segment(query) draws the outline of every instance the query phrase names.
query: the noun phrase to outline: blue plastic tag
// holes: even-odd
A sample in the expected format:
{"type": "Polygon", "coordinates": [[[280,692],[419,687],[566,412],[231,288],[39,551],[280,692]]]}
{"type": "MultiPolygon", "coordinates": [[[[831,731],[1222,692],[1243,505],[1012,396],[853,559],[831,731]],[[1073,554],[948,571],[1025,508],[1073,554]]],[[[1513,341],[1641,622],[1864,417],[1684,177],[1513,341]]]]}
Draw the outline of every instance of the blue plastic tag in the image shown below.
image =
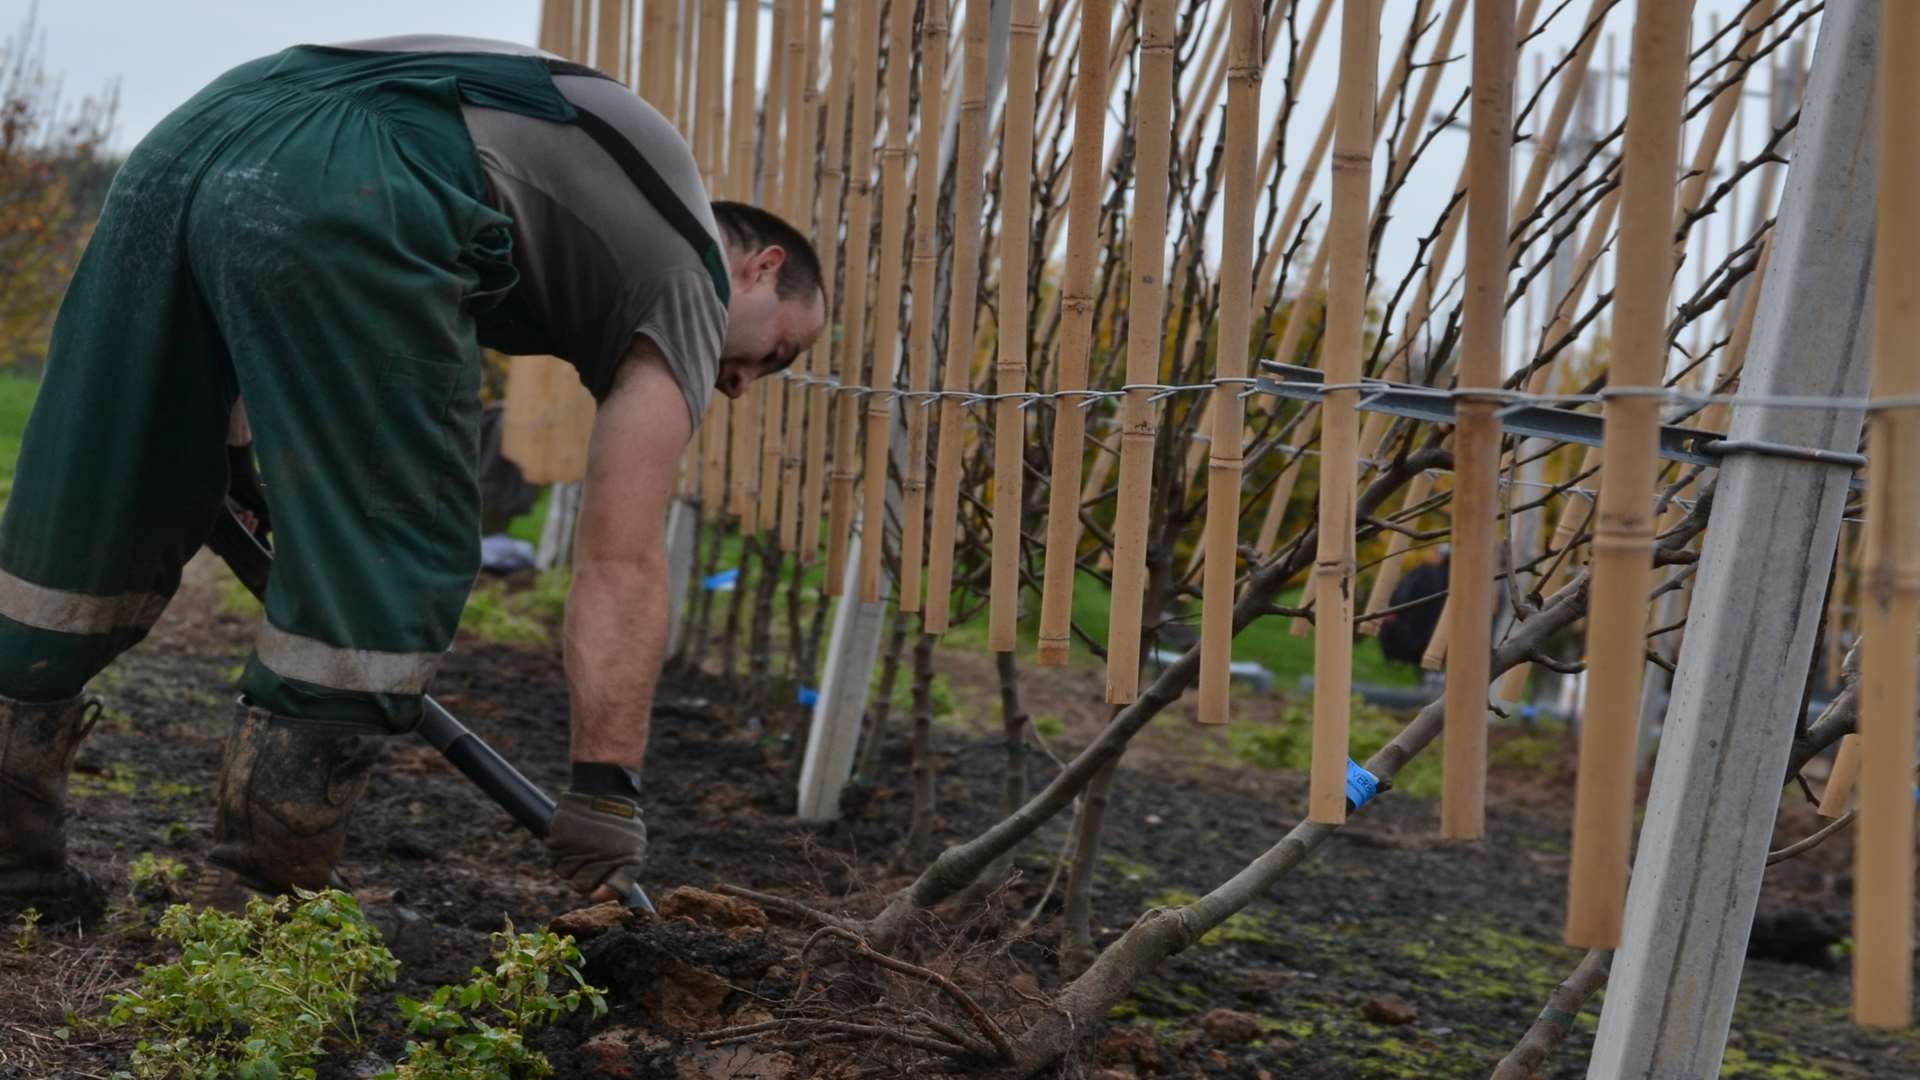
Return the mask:
{"type": "Polygon", "coordinates": [[[715,573],[703,579],[702,586],[706,591],[729,591],[735,587],[739,574],[739,568],[734,568],[715,573]]]}
{"type": "Polygon", "coordinates": [[[797,698],[798,704],[805,707],[813,707],[818,703],[819,697],[818,691],[809,687],[802,686],[798,689],[797,698]]]}
{"type": "Polygon", "coordinates": [[[1364,805],[1374,797],[1378,788],[1377,778],[1349,758],[1346,781],[1346,793],[1347,809],[1349,813],[1364,805]]]}

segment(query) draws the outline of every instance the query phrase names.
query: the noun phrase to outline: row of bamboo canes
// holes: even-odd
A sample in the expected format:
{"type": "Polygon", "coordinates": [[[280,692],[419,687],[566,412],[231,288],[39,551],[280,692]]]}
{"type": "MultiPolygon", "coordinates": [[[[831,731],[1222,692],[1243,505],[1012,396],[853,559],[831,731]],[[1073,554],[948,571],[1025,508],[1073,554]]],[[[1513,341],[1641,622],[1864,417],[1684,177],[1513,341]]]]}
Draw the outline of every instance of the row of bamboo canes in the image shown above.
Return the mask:
{"type": "MultiPolygon", "coordinates": [[[[1489,661],[1501,575],[1547,591],[1589,550],[1593,585],[1566,939],[1605,948],[1617,940],[1630,844],[1658,491],[1673,478],[1653,453],[1661,402],[1636,391],[1674,384],[1734,386],[1764,274],[1779,128],[1754,157],[1722,152],[1751,73],[1803,39],[1808,4],[1752,0],[1736,22],[1696,41],[1690,3],[1641,3],[1634,15],[1626,120],[1589,137],[1587,154],[1553,180],[1616,0],[1591,0],[1578,11],[1572,47],[1516,110],[1516,56],[1543,15],[1541,1],[1473,0],[1471,101],[1435,102],[1469,0],[1416,0],[1383,84],[1379,0],[1239,0],[1182,11],[1172,0],[1012,0],[1000,108],[990,109],[991,1],[846,0],[826,19],[818,0],[774,0],[763,49],[759,6],[730,18],[726,0],[548,0],[541,42],[622,75],[684,131],[715,194],[765,203],[816,235],[838,315],[793,381],[762,380],[748,397],[710,409],[683,477],[711,523],[734,522],[804,568],[825,552],[823,595],[880,601],[893,566],[900,608],[934,636],[955,625],[955,596],[985,594],[988,647],[1016,651],[1023,596],[1039,593],[1037,663],[1064,665],[1072,653],[1075,580],[1091,572],[1111,589],[1104,689],[1109,704],[1133,703],[1155,627],[1199,577],[1199,721],[1225,724],[1237,594],[1253,568],[1301,542],[1315,546],[1302,616],[1316,628],[1310,820],[1345,821],[1353,634],[1377,627],[1430,519],[1450,515],[1451,587],[1429,660],[1447,668],[1442,836],[1466,840],[1484,835],[1489,661]],[[1605,441],[1596,454],[1502,446],[1495,394],[1517,386],[1539,393],[1591,379],[1600,327],[1611,324],[1605,441]],[[1463,113],[1470,137],[1454,195],[1397,285],[1378,255],[1393,201],[1437,137],[1463,113]],[[1371,592],[1356,615],[1362,532],[1354,500],[1364,474],[1423,443],[1452,449],[1451,474],[1417,473],[1391,517],[1371,592]],[[1357,383],[1369,373],[1456,387],[1456,425],[1440,434],[1357,412],[1357,383]],[[1330,388],[1317,408],[1249,410],[1243,387],[1261,354],[1318,364],[1330,388]],[[1336,93],[1307,153],[1292,163],[1288,123],[1334,12],[1339,14],[1336,93]],[[1029,438],[1030,391],[1066,394],[1123,387],[1105,439],[1093,435],[1110,410],[1056,397],[1029,438]],[[1502,523],[1558,507],[1549,540],[1501,558],[1502,523]],[[1282,533],[1308,453],[1318,453],[1316,521],[1282,533]],[[1676,376],[1668,362],[1680,335],[1718,315],[1722,332],[1676,376]],[[1546,493],[1515,500],[1527,456],[1554,455],[1546,493]],[[1203,534],[1183,575],[1169,568],[1180,524],[1200,518],[1203,534]],[[1280,117],[1262,127],[1262,84],[1286,56],[1280,117]],[[1733,221],[1718,265],[1697,222],[1718,211],[1733,221]],[[1676,259],[1695,263],[1694,290],[1675,310],[1676,259]],[[1509,168],[1517,133],[1533,145],[1517,192],[1509,168]],[[1554,294],[1541,279],[1566,249],[1575,269],[1554,294]],[[1733,219],[1742,189],[1762,206],[1750,234],[1733,219]],[[1684,118],[1699,118],[1686,172],[1679,169],[1684,118]],[[1538,320],[1515,335],[1515,310],[1538,294],[1538,320]],[[865,536],[851,584],[845,579],[856,517],[865,536]],[[1191,397],[1159,398],[1155,385],[1210,384],[1191,397]],[[1322,162],[1330,162],[1324,213],[1313,205],[1322,162]],[[895,452],[895,411],[905,414],[904,453],[895,452]],[[1457,277],[1448,267],[1460,233],[1466,248],[1457,277]],[[1044,505],[1044,543],[1026,532],[1044,505]],[[1504,359],[1518,335],[1520,375],[1504,359]],[[1309,226],[1326,219],[1309,259],[1309,226]]],[[[1911,521],[1913,502],[1870,507],[1860,634],[1887,649],[1912,638],[1920,585],[1886,520],[1911,521]]],[[[1892,790],[1911,791],[1910,755],[1884,751],[1863,776],[1862,842],[1889,851],[1892,790]]],[[[1899,922],[1898,868],[1863,878],[1863,928],[1899,922]]],[[[1883,972],[1861,1019],[1904,1022],[1910,990],[1883,972]]],[[[1920,440],[1904,413],[1876,413],[1874,440],[1920,440]]],[[[1912,718],[1912,678],[1884,715],[1912,718]]],[[[1895,658],[1868,647],[1862,669],[1882,672],[1895,658]]]]}

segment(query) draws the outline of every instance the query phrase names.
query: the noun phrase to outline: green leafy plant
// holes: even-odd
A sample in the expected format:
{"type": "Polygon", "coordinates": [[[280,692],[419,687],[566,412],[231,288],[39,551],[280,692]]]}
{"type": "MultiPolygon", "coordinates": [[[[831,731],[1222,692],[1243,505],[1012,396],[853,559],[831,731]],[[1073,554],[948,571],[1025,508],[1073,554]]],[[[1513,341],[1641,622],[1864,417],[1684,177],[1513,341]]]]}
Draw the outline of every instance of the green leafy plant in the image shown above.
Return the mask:
{"type": "Polygon", "coordinates": [[[462,985],[440,987],[426,1002],[402,998],[399,1003],[412,1033],[421,1040],[408,1042],[405,1061],[379,1080],[534,1080],[554,1075],[546,1057],[525,1047],[525,1033],[588,1005],[596,1018],[607,1011],[602,991],[587,985],[578,968],[580,954],[570,937],[547,932],[516,934],[510,922],[503,931],[493,934],[493,970],[475,968],[471,979],[462,985]]]}
{"type": "Polygon", "coordinates": [[[144,851],[129,864],[128,872],[136,897],[148,901],[177,900],[182,899],[180,884],[186,875],[186,867],[177,860],[144,851]]]}
{"type": "Polygon", "coordinates": [[[310,1079],[332,1040],[357,1041],[354,1013],[363,987],[392,982],[398,965],[348,893],[328,891],[249,901],[244,917],[175,904],[162,917],[155,935],[180,945],[181,957],[167,964],[142,966],[138,989],[112,995],[105,1025],[133,1030],[140,1037],[131,1055],[132,1077],[253,1080],[310,1079]]]}
{"type": "Polygon", "coordinates": [[[16,947],[23,953],[29,953],[35,950],[38,942],[38,932],[37,927],[42,915],[35,908],[30,906],[22,910],[18,916],[18,928],[14,939],[16,947]]]}

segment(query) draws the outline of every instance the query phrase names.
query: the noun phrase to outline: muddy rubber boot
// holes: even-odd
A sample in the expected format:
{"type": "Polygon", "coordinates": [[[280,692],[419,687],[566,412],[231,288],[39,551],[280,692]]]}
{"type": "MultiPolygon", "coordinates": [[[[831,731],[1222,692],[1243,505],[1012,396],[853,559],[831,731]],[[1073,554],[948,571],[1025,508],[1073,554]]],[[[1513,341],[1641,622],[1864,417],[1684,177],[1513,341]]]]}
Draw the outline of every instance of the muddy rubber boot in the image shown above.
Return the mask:
{"type": "Polygon", "coordinates": [[[214,846],[209,856],[217,870],[203,877],[195,891],[196,903],[231,910],[240,910],[251,896],[291,893],[293,889],[319,890],[342,884],[333,871],[342,850],[350,811],[367,788],[383,737],[357,727],[277,716],[242,703],[223,758],[214,846]]]}
{"type": "Polygon", "coordinates": [[[65,831],[67,780],[79,746],[98,718],[102,707],[98,698],[79,696],[69,700],[43,704],[18,702],[0,698],[0,911],[11,913],[31,906],[50,919],[92,918],[104,911],[104,895],[90,875],[68,863],[65,831]]]}

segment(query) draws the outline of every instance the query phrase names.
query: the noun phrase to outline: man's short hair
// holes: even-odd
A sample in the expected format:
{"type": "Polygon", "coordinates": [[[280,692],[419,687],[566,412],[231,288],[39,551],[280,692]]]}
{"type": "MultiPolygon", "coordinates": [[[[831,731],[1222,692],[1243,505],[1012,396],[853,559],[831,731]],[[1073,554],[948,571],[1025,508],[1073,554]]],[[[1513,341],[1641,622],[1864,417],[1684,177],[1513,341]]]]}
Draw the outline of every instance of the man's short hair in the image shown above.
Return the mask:
{"type": "Polygon", "coordinates": [[[750,253],[772,246],[782,247],[786,257],[777,274],[776,293],[782,300],[804,300],[816,295],[825,296],[821,264],[813,245],[802,233],[780,217],[755,206],[719,199],[711,204],[714,217],[729,243],[739,251],[750,253]]]}

